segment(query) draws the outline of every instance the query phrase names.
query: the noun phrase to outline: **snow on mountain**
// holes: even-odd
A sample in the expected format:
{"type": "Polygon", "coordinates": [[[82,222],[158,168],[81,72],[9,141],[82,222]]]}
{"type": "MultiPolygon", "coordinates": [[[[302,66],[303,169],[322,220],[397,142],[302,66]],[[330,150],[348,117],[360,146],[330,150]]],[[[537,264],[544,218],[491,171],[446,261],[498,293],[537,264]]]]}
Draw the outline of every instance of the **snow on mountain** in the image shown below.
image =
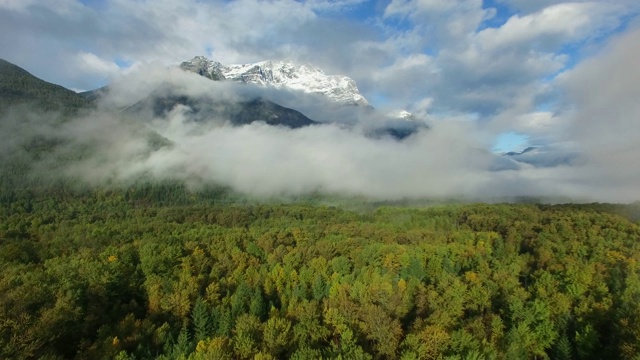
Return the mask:
{"type": "Polygon", "coordinates": [[[389,118],[402,120],[413,121],[415,120],[415,116],[411,112],[404,110],[396,110],[386,114],[389,118]]]}
{"type": "Polygon", "coordinates": [[[301,91],[308,93],[321,94],[338,103],[346,105],[354,105],[369,106],[368,102],[359,92],[354,80],[346,76],[338,75],[327,75],[321,70],[309,64],[298,65],[288,61],[266,61],[250,64],[225,65],[197,55],[194,59],[184,62],[180,65],[182,69],[194,72],[214,80],[227,80],[239,82],[301,91]]]}

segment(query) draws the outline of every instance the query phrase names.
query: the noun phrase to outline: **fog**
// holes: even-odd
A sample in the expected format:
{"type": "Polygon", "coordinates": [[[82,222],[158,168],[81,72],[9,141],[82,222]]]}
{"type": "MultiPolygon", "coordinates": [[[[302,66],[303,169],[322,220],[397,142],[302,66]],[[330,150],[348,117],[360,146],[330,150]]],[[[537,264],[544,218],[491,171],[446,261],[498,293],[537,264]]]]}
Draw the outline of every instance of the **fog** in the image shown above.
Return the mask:
{"type": "Polygon", "coordinates": [[[576,201],[627,202],[640,200],[639,125],[640,72],[634,71],[634,59],[640,58],[640,36],[637,30],[619,39],[590,60],[559,76],[557,81],[571,105],[568,110],[557,114],[557,143],[543,150],[527,154],[527,162],[489,152],[495,135],[473,121],[456,119],[439,119],[402,140],[387,136],[371,136],[369,130],[390,123],[381,111],[335,106],[318,96],[210,80],[197,75],[156,65],[140,68],[116,80],[96,109],[61,123],[49,114],[24,114],[16,110],[2,120],[2,134],[12,134],[1,145],[3,154],[20,152],[20,138],[44,135],[60,141],[52,153],[35,160],[38,169],[53,169],[53,159],[74,159],[55,167],[56,174],[81,180],[90,184],[128,184],[142,177],[161,180],[167,179],[185,181],[193,190],[210,183],[228,186],[239,192],[260,197],[271,197],[317,193],[390,200],[407,199],[448,199],[478,201],[502,201],[531,196],[546,201],[576,201]],[[260,121],[241,126],[232,126],[226,118],[214,118],[194,122],[189,106],[179,105],[160,116],[136,105],[150,96],[182,95],[195,98],[223,100],[222,105],[258,97],[265,98],[300,111],[320,124],[297,129],[269,125],[260,121]]]}
{"type": "Polygon", "coordinates": [[[211,81],[195,75],[172,69],[157,68],[143,74],[136,74],[116,82],[97,110],[65,125],[61,132],[72,143],[92,144],[94,156],[75,162],[66,170],[68,175],[80,177],[94,183],[118,181],[127,182],[143,174],[158,179],[183,179],[192,187],[213,183],[229,186],[240,192],[263,197],[304,194],[314,192],[342,195],[366,196],[378,199],[394,199],[410,197],[470,196],[490,178],[482,175],[495,157],[481,150],[486,144],[469,135],[477,133],[473,123],[443,123],[430,129],[424,129],[401,141],[389,136],[369,136],[366,130],[384,124],[383,116],[353,107],[345,109],[332,106],[306,106],[308,95],[257,89],[250,86],[211,81]],[[323,121],[318,125],[295,129],[279,126],[272,126],[260,121],[242,126],[232,126],[225,118],[212,118],[207,121],[193,121],[189,107],[178,105],[163,116],[153,117],[150,111],[116,111],[112,109],[127,109],[150,94],[158,95],[158,89],[172,89],[172,95],[186,95],[196,98],[204,96],[234,101],[260,96],[288,105],[297,99],[311,119],[323,121]],[[159,134],[172,144],[154,151],[150,150],[144,129],[159,134]]]}

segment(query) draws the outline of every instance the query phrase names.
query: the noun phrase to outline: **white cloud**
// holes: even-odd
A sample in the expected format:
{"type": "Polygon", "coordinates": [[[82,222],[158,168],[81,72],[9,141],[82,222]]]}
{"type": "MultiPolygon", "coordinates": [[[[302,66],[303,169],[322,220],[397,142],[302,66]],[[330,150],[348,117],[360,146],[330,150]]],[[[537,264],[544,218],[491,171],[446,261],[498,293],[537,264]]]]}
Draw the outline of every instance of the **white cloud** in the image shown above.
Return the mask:
{"type": "Polygon", "coordinates": [[[493,13],[482,8],[482,0],[394,0],[385,8],[384,17],[406,17],[411,21],[415,31],[419,31],[423,38],[423,46],[450,46],[476,30],[482,21],[493,13]]]}
{"type": "Polygon", "coordinates": [[[563,134],[565,139],[571,142],[580,149],[587,161],[585,165],[576,170],[576,182],[593,187],[602,196],[614,197],[619,201],[627,201],[640,198],[640,166],[638,162],[640,151],[640,101],[640,86],[640,74],[637,70],[637,60],[640,56],[640,29],[634,29],[617,38],[595,56],[585,61],[574,69],[563,74],[558,79],[558,83],[566,92],[567,98],[573,110],[565,115],[569,122],[566,130],[563,134]]]}
{"type": "MultiPolygon", "coordinates": [[[[427,96],[434,98],[433,109],[437,111],[463,111],[479,113],[484,120],[508,112],[511,117],[533,112],[539,100],[547,97],[550,90],[546,85],[547,81],[570,63],[571,57],[579,55],[563,53],[565,46],[587,43],[611,31],[619,25],[627,7],[601,3],[589,2],[556,4],[526,15],[514,15],[498,28],[486,28],[480,31],[470,30],[465,36],[450,44],[442,44],[434,55],[431,68],[424,73],[415,75],[426,79],[427,84],[420,87],[415,100],[427,96]]],[[[424,36],[429,36],[428,28],[415,27],[414,32],[426,32],[424,36]]],[[[405,6],[420,6],[417,2],[403,2],[405,6]]]]}
{"type": "Polygon", "coordinates": [[[402,58],[398,58],[393,64],[382,68],[371,74],[371,82],[375,84],[384,84],[376,90],[388,96],[397,96],[401,98],[409,97],[416,93],[421,93],[429,83],[432,73],[435,69],[432,57],[422,54],[416,54],[402,58]]]}
{"type": "Polygon", "coordinates": [[[499,28],[488,28],[481,31],[477,34],[477,43],[486,51],[499,51],[507,49],[521,48],[529,51],[533,50],[553,52],[564,43],[572,41],[579,41],[592,34],[605,30],[610,30],[619,24],[618,16],[621,12],[621,7],[597,3],[562,3],[545,8],[538,12],[523,16],[515,15],[499,28]]]}
{"type": "Polygon", "coordinates": [[[552,75],[565,67],[570,58],[558,53],[564,45],[584,41],[616,26],[630,5],[624,0],[624,6],[609,2],[550,3],[534,12],[512,16],[502,27],[477,30],[483,21],[495,15],[493,9],[483,9],[483,1],[395,0],[379,11],[377,20],[351,21],[337,18],[331,14],[367,5],[358,0],[319,2],[241,0],[204,2],[193,0],[169,1],[140,1],[112,0],[91,8],[72,0],[53,3],[3,0],[0,10],[0,56],[24,66],[38,76],[74,88],[87,88],[105,84],[115,69],[109,64],[122,60],[135,64],[156,61],[174,64],[202,53],[225,63],[252,62],[269,58],[285,58],[314,63],[329,72],[349,75],[354,78],[365,95],[381,95],[393,106],[407,106],[426,97],[433,98],[432,110],[493,114],[513,106],[523,92],[521,88],[537,88],[541,79],[552,75]],[[93,54],[108,66],[100,66],[94,61],[96,75],[74,76],[78,62],[68,60],[83,53],[93,54]],[[34,48],[46,55],[34,56],[34,48]]]}
{"type": "Polygon", "coordinates": [[[111,78],[120,72],[119,66],[113,62],[110,62],[100,58],[92,53],[84,52],[80,52],[76,55],[75,60],[78,64],[78,68],[81,72],[104,77],[111,78]]]}
{"type": "MultiPolygon", "coordinates": [[[[70,174],[81,175],[89,181],[130,180],[141,174],[149,174],[161,179],[184,179],[193,185],[214,181],[247,193],[262,196],[306,193],[314,191],[352,195],[364,195],[382,199],[399,199],[407,197],[464,197],[482,200],[512,196],[553,196],[589,201],[630,201],[640,199],[640,169],[638,165],[640,122],[639,88],[640,78],[635,61],[640,55],[640,29],[623,35],[597,55],[559,77],[556,85],[566,91],[564,99],[572,105],[572,112],[528,111],[530,94],[515,95],[515,105],[500,114],[502,124],[494,125],[503,131],[511,121],[518,130],[543,136],[556,132],[555,144],[522,157],[530,163],[517,163],[507,158],[497,157],[486,151],[494,138],[495,131],[479,125],[470,112],[462,112],[451,115],[440,113],[433,116],[432,128],[400,142],[387,138],[375,139],[364,136],[358,129],[334,125],[317,126],[294,130],[257,123],[241,127],[223,126],[223,118],[195,123],[185,107],[178,107],[165,116],[154,118],[144,114],[127,118],[126,112],[114,114],[102,108],[86,117],[69,122],[63,132],[72,142],[83,141],[98,147],[97,156],[87,157],[69,169],[70,174]],[[175,146],[154,152],[149,150],[141,132],[149,126],[174,142],[175,146]]],[[[251,87],[214,81],[159,64],[145,64],[125,75],[117,76],[108,99],[115,108],[127,107],[158,89],[163,82],[172,85],[176,92],[196,98],[205,95],[220,99],[236,100],[253,91],[251,87]]],[[[427,96],[420,99],[415,108],[430,113],[436,100],[427,96]]],[[[428,65],[432,60],[417,57],[398,68],[428,65]]],[[[86,58],[101,67],[103,60],[88,54],[86,58]]],[[[11,121],[2,121],[0,125],[4,130],[11,121]]],[[[4,148],[17,145],[13,138],[4,148]]]]}
{"type": "Polygon", "coordinates": [[[36,0],[0,0],[0,8],[3,8],[13,10],[24,11],[29,5],[33,4],[36,0]]]}
{"type": "Polygon", "coordinates": [[[567,124],[563,119],[555,115],[555,113],[550,111],[534,111],[526,113],[521,113],[517,111],[508,111],[494,118],[492,125],[496,128],[503,131],[507,129],[521,133],[527,134],[535,142],[541,141],[545,143],[553,142],[552,140],[558,141],[557,137],[559,133],[566,129],[567,124]],[[553,139],[554,135],[557,138],[553,139]]]}
{"type": "MultiPolygon", "coordinates": [[[[202,53],[225,63],[244,62],[286,57],[316,64],[329,73],[344,74],[355,78],[361,91],[370,99],[376,96],[392,108],[409,108],[433,119],[477,119],[483,131],[498,133],[505,131],[523,132],[535,139],[583,144],[584,151],[611,146],[612,151],[601,159],[596,152],[588,154],[597,163],[612,155],[632,162],[625,154],[638,154],[633,141],[639,130],[627,119],[638,118],[633,84],[639,83],[633,72],[633,61],[624,59],[623,53],[637,47],[626,37],[597,57],[582,64],[553,81],[554,76],[597,49],[640,10],[638,0],[565,1],[557,0],[501,0],[512,11],[503,21],[480,0],[394,0],[374,5],[358,0],[318,1],[262,1],[258,0],[222,1],[175,0],[139,1],[117,0],[98,2],[93,8],[75,0],[64,0],[53,2],[0,0],[0,57],[16,63],[40,77],[72,88],[87,89],[105,84],[123,71],[116,65],[122,61],[130,63],[135,70],[150,71],[148,63],[174,64],[202,53]],[[373,18],[351,19],[345,14],[361,6],[378,6],[373,18]],[[554,101],[558,107],[541,108],[541,104],[554,101]],[[565,111],[570,101],[573,113],[565,111]],[[558,89],[567,90],[563,98],[558,89]]],[[[280,94],[284,104],[322,115],[323,106],[280,94]]],[[[527,179],[553,175],[557,181],[575,180],[569,174],[543,173],[525,169],[527,179]]],[[[373,146],[366,140],[353,140],[364,147],[373,146]]],[[[638,59],[637,52],[625,53],[629,59],[638,59]]],[[[487,140],[478,140],[480,146],[486,146],[487,140]]],[[[415,146],[416,151],[432,151],[415,146]]]]}
{"type": "Polygon", "coordinates": [[[498,0],[498,2],[503,4],[522,14],[527,14],[537,12],[548,7],[559,4],[571,4],[590,3],[594,4],[596,3],[608,6],[617,6],[615,7],[623,6],[628,10],[624,11],[629,15],[633,12],[638,10],[640,4],[635,0],[559,0],[538,0],[534,1],[528,0],[498,0]]]}
{"type": "MultiPolygon", "coordinates": [[[[637,61],[640,56],[640,29],[635,29],[616,39],[596,56],[585,61],[572,70],[560,75],[557,81],[566,91],[568,97],[573,105],[574,114],[569,136],[587,147],[633,149],[640,151],[638,136],[640,132],[640,86],[640,74],[637,61]]],[[[601,150],[593,149],[594,155],[601,150]]]]}
{"type": "Polygon", "coordinates": [[[313,9],[325,11],[341,11],[355,7],[361,4],[366,2],[368,0],[307,0],[303,2],[313,9]]]}

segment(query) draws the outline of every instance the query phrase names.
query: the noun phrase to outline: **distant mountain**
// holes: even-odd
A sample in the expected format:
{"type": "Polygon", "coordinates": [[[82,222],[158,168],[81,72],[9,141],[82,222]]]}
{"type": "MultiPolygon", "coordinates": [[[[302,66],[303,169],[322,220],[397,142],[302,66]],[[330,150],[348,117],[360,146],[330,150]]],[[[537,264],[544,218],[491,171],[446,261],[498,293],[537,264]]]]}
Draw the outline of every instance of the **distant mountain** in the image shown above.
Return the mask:
{"type": "Polygon", "coordinates": [[[193,72],[213,80],[228,80],[237,82],[254,84],[267,87],[282,88],[301,91],[307,93],[320,94],[340,104],[368,106],[368,102],[360,93],[354,80],[346,76],[338,75],[327,75],[321,70],[309,64],[298,65],[288,61],[274,61],[270,60],[249,64],[224,65],[218,62],[210,60],[202,56],[197,56],[191,60],[183,62],[180,67],[185,70],[193,72]]]}
{"type": "MultiPolygon", "coordinates": [[[[76,161],[88,157],[99,149],[89,139],[94,134],[88,134],[87,138],[69,136],[65,128],[73,119],[79,119],[78,125],[85,122],[83,110],[95,109],[91,99],[61,86],[49,83],[34,76],[23,69],[4,60],[0,60],[0,134],[6,134],[5,139],[0,142],[0,188],[15,189],[32,186],[43,186],[57,181],[61,169],[76,161]]],[[[119,124],[125,126],[128,133],[146,142],[150,151],[172,145],[170,141],[156,133],[144,124],[135,121],[123,122],[119,124]]]]}
{"type": "Polygon", "coordinates": [[[522,155],[535,150],[538,148],[536,147],[527,147],[527,148],[520,152],[515,152],[511,151],[504,154],[506,156],[517,156],[522,155]]]}
{"type": "Polygon", "coordinates": [[[7,135],[4,141],[0,142],[0,189],[19,189],[53,184],[62,179],[61,174],[88,159],[99,159],[109,156],[104,152],[112,150],[96,139],[108,138],[113,134],[84,133],[80,136],[72,135],[71,127],[94,121],[98,132],[107,130],[111,121],[119,127],[114,133],[121,132],[145,147],[137,155],[144,157],[162,148],[169,148],[175,145],[172,141],[162,136],[147,123],[151,118],[149,114],[161,117],[183,104],[188,121],[199,122],[218,121],[236,126],[262,121],[270,125],[298,128],[316,123],[299,112],[260,98],[247,98],[237,101],[218,99],[211,97],[189,97],[184,95],[183,89],[166,83],[133,105],[123,108],[110,105],[108,101],[98,107],[97,103],[104,97],[109,96],[110,88],[106,87],[80,94],[37,78],[21,68],[0,59],[0,133],[7,135]],[[96,110],[101,113],[87,117],[82,109],[96,110]]]}
{"type": "MultiPolygon", "coordinates": [[[[150,110],[153,116],[158,117],[165,116],[177,106],[182,105],[187,106],[189,118],[196,122],[208,122],[212,121],[225,122],[235,126],[245,125],[257,121],[263,121],[270,125],[297,128],[317,124],[318,122],[311,120],[299,111],[285,107],[271,101],[259,98],[249,99],[242,101],[233,102],[212,97],[191,97],[180,93],[166,86],[162,86],[147,97],[124,110],[125,112],[134,113],[138,111],[150,110]]],[[[81,93],[82,96],[91,101],[98,101],[110,91],[108,87],[98,89],[81,93]]]]}
{"type": "Polygon", "coordinates": [[[25,70],[15,65],[4,60],[0,59],[0,110],[15,105],[22,105],[26,104],[33,105],[35,109],[40,109],[50,111],[58,111],[68,114],[74,113],[79,109],[90,106],[90,102],[84,97],[76,93],[61,86],[49,83],[34,76],[25,70]]]}
{"type": "Polygon", "coordinates": [[[178,105],[188,106],[189,119],[196,122],[208,122],[213,121],[226,122],[236,126],[245,125],[257,121],[263,121],[270,125],[297,128],[318,124],[298,111],[284,107],[270,101],[258,98],[244,101],[232,102],[206,97],[190,97],[182,95],[166,95],[162,96],[154,94],[131,107],[130,111],[149,109],[155,117],[164,116],[178,105]]]}
{"type": "MultiPolygon", "coordinates": [[[[338,75],[326,75],[321,69],[309,64],[295,64],[290,61],[279,61],[269,60],[248,64],[226,65],[202,56],[197,56],[192,59],[181,63],[180,68],[200,75],[215,81],[230,81],[280,89],[287,89],[309,94],[320,94],[335,104],[342,105],[346,108],[353,107],[359,114],[355,117],[368,116],[378,119],[365,130],[366,136],[377,137],[389,136],[401,140],[420,130],[430,128],[426,123],[415,118],[413,114],[404,110],[400,110],[386,115],[376,114],[376,111],[360,93],[354,80],[346,76],[338,75]]],[[[337,118],[341,118],[345,114],[338,113],[337,118]]]]}
{"type": "Polygon", "coordinates": [[[538,168],[546,168],[571,165],[578,165],[582,160],[579,153],[575,150],[546,146],[539,146],[534,147],[529,147],[520,152],[508,152],[503,155],[505,157],[520,163],[528,164],[538,168]]]}
{"type": "Polygon", "coordinates": [[[308,118],[298,111],[284,107],[270,101],[262,99],[252,99],[254,100],[239,103],[235,111],[231,111],[230,119],[235,124],[247,124],[256,121],[263,121],[270,125],[278,125],[293,128],[298,128],[318,124],[318,123],[308,118]]]}
{"type": "MultiPolygon", "coordinates": [[[[225,79],[264,86],[283,87],[301,90],[306,93],[321,93],[340,104],[349,105],[361,104],[366,106],[353,107],[364,114],[376,112],[359,93],[354,81],[345,76],[326,75],[320,70],[309,65],[295,65],[289,62],[268,61],[247,65],[235,65],[225,66],[202,57],[197,57],[181,65],[182,69],[194,72],[213,80],[225,79]]],[[[297,110],[282,106],[266,98],[247,98],[234,102],[209,96],[199,97],[188,97],[179,89],[174,89],[169,85],[163,85],[144,99],[124,109],[111,109],[118,111],[125,111],[135,118],[135,111],[147,109],[155,116],[163,116],[179,105],[185,105],[190,119],[197,122],[218,121],[237,126],[257,121],[263,121],[270,125],[298,128],[318,123],[297,110]]],[[[19,104],[29,104],[30,108],[48,111],[52,110],[67,114],[74,114],[80,109],[93,107],[102,98],[109,95],[109,86],[78,94],[61,86],[55,85],[39,79],[17,66],[0,59],[0,109],[19,104]]],[[[414,121],[408,112],[400,112],[398,116],[390,116],[389,121],[377,125],[365,131],[368,136],[379,137],[389,135],[398,139],[403,139],[423,128],[429,128],[423,122],[414,121]]]]}

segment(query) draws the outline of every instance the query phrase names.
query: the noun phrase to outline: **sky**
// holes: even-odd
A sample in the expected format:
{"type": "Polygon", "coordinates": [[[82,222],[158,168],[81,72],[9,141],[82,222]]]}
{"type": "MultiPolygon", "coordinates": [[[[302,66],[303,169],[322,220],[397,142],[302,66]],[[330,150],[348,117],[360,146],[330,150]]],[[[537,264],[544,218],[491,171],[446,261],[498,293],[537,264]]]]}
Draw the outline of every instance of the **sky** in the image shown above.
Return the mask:
{"type": "MultiPolygon", "coordinates": [[[[0,0],[0,57],[14,63],[43,79],[78,91],[98,88],[150,67],[173,65],[200,55],[228,64],[284,58],[317,66],[327,73],[347,75],[355,80],[360,91],[376,109],[407,109],[435,127],[464,129],[476,135],[473,144],[493,152],[520,151],[530,146],[541,146],[540,161],[555,156],[551,164],[581,154],[570,169],[561,168],[549,175],[541,170],[527,179],[557,177],[568,183],[578,173],[591,179],[587,187],[616,182],[634,190],[633,182],[640,179],[638,164],[640,135],[638,101],[640,94],[638,61],[640,54],[640,1],[634,0],[410,0],[364,1],[359,0],[305,1],[105,0],[0,0]]],[[[448,137],[448,141],[467,145],[466,140],[448,137]]]]}

